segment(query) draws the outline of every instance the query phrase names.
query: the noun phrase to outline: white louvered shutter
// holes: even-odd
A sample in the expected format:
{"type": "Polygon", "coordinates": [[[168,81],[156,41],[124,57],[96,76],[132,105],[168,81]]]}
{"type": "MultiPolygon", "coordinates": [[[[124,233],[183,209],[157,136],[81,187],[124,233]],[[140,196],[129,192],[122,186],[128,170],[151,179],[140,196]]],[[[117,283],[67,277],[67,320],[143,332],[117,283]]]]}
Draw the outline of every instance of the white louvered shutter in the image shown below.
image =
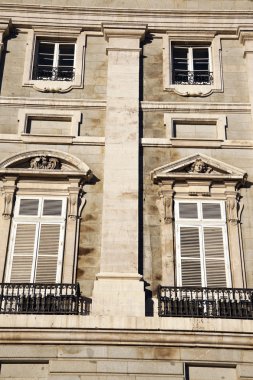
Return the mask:
{"type": "Polygon", "coordinates": [[[34,257],[36,249],[37,227],[36,223],[32,224],[24,223],[15,223],[13,227],[13,238],[14,240],[12,246],[12,259],[10,265],[10,272],[9,281],[16,283],[26,282],[30,282],[34,264],[34,257]]]}
{"type": "Polygon", "coordinates": [[[181,286],[202,286],[201,265],[199,229],[198,227],[179,227],[180,243],[180,258],[179,258],[181,266],[181,286]]]}
{"type": "Polygon", "coordinates": [[[206,279],[207,287],[227,287],[226,265],[225,260],[224,237],[224,227],[204,227],[204,251],[206,274],[206,279]]]}
{"type": "Polygon", "coordinates": [[[225,211],[224,202],[208,202],[199,200],[194,202],[176,201],[175,205],[176,239],[177,271],[178,286],[228,287],[231,286],[231,279],[227,239],[227,235],[225,211]]]}
{"type": "Polygon", "coordinates": [[[24,197],[18,197],[15,208],[11,234],[11,241],[9,253],[8,266],[6,274],[6,281],[15,282],[31,282],[52,283],[59,282],[61,278],[62,261],[63,253],[65,225],[66,203],[66,199],[37,197],[32,198],[24,197]]]}
{"type": "Polygon", "coordinates": [[[40,282],[52,283],[56,282],[58,276],[59,270],[59,264],[62,264],[59,261],[59,255],[61,255],[63,247],[63,243],[61,240],[61,231],[63,227],[61,224],[45,224],[41,223],[40,228],[40,235],[38,247],[36,267],[35,276],[35,282],[39,283],[40,282]]]}

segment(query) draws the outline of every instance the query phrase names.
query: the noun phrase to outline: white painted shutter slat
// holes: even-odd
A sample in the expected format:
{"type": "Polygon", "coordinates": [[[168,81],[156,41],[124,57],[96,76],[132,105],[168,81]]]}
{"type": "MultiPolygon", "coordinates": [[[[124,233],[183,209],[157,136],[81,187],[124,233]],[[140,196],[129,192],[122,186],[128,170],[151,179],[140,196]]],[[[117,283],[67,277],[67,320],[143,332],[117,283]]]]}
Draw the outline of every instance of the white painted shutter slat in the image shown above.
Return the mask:
{"type": "Polygon", "coordinates": [[[223,235],[223,231],[222,227],[204,227],[204,243],[205,259],[206,269],[207,287],[226,287],[227,285],[226,274],[225,255],[223,235]]]}
{"type": "Polygon", "coordinates": [[[183,219],[197,219],[198,217],[198,210],[197,203],[188,203],[180,202],[179,205],[179,217],[183,219]]]}
{"type": "Polygon", "coordinates": [[[202,283],[201,278],[201,265],[200,252],[199,227],[185,227],[181,226],[179,230],[180,232],[180,245],[181,267],[181,278],[182,286],[201,286],[202,283]]]}
{"type": "Polygon", "coordinates": [[[57,273],[58,267],[58,257],[60,248],[60,240],[61,224],[43,224],[42,222],[40,232],[40,238],[37,257],[36,274],[36,282],[43,282],[52,283],[56,282],[57,273]]]}
{"type": "Polygon", "coordinates": [[[16,226],[16,233],[13,251],[12,260],[10,279],[10,282],[18,282],[16,283],[25,282],[30,282],[34,256],[36,233],[36,224],[26,224],[18,223],[16,226]]]}

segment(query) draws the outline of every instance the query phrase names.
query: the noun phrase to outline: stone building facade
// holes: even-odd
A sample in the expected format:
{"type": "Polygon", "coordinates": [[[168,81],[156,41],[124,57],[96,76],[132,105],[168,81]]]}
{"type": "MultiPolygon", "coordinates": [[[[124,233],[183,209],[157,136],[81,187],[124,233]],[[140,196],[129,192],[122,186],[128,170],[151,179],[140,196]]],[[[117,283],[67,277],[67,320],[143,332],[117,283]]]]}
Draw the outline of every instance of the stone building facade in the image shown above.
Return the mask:
{"type": "Polygon", "coordinates": [[[106,0],[45,0],[40,4],[35,0],[0,1],[0,176],[1,180],[0,219],[1,240],[0,251],[1,294],[0,329],[0,379],[133,380],[245,380],[253,379],[253,289],[253,264],[252,235],[253,195],[252,191],[253,169],[253,0],[106,0]]]}

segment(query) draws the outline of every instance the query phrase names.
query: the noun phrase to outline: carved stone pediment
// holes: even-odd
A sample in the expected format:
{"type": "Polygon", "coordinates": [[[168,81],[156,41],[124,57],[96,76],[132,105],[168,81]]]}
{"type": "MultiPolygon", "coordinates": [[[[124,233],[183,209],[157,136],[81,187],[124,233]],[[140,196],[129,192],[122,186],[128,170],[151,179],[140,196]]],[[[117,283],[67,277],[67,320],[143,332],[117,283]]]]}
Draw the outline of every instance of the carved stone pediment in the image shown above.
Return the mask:
{"type": "Polygon", "coordinates": [[[0,177],[6,174],[11,175],[19,175],[17,176],[27,175],[31,176],[40,174],[52,176],[53,175],[60,176],[64,176],[84,177],[88,178],[92,175],[91,171],[87,165],[79,159],[69,154],[60,151],[42,150],[30,151],[21,153],[11,157],[1,162],[0,163],[0,177]]]}
{"type": "Polygon", "coordinates": [[[246,173],[240,169],[220,161],[199,153],[195,154],[187,157],[173,162],[158,168],[157,168],[151,172],[151,177],[155,183],[162,182],[166,180],[181,179],[189,180],[194,179],[207,179],[219,181],[231,180],[240,181],[244,181],[247,177],[246,173]]]}

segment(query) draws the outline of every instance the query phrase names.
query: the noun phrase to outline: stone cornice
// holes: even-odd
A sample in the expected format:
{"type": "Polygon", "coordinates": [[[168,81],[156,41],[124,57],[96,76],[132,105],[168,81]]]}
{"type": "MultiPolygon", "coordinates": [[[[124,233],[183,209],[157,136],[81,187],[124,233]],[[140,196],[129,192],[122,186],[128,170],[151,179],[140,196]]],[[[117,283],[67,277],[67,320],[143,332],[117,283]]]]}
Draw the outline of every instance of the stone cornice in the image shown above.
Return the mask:
{"type": "Polygon", "coordinates": [[[17,343],[31,343],[42,344],[69,343],[69,335],[71,332],[71,344],[78,344],[82,343],[91,344],[105,344],[107,343],[117,345],[128,344],[132,346],[138,345],[145,346],[179,346],[196,347],[196,343],[198,347],[219,348],[248,348],[252,349],[253,339],[253,335],[252,322],[248,320],[241,320],[188,318],[128,317],[77,316],[43,315],[0,315],[0,325],[5,327],[0,329],[0,344],[6,343],[10,344],[17,343]]]}
{"type": "Polygon", "coordinates": [[[195,113],[202,112],[200,113],[209,112],[220,112],[251,113],[251,107],[250,103],[226,103],[196,102],[172,102],[150,101],[141,101],[141,109],[146,112],[151,111],[157,111],[181,112],[191,112],[195,113]]]}
{"type": "Polygon", "coordinates": [[[236,33],[237,29],[240,25],[252,25],[253,10],[212,10],[198,11],[189,9],[185,10],[161,9],[133,9],[98,7],[87,8],[81,7],[49,6],[42,5],[0,4],[0,12],[3,17],[11,17],[16,27],[38,27],[43,26],[51,27],[57,24],[60,29],[63,25],[66,28],[81,28],[86,29],[101,30],[101,23],[115,23],[115,16],[118,22],[123,23],[131,22],[137,25],[144,22],[148,24],[150,30],[159,31],[164,31],[174,28],[178,30],[179,26],[183,30],[192,30],[192,23],[197,21],[196,31],[203,30],[214,30],[224,33],[231,32],[236,33]]]}
{"type": "Polygon", "coordinates": [[[0,97],[0,106],[17,107],[24,107],[47,108],[47,109],[51,107],[55,108],[72,109],[88,109],[92,108],[99,109],[106,109],[106,100],[102,99],[103,100],[83,99],[73,99],[65,98],[67,99],[48,98],[14,97],[0,97]]]}

